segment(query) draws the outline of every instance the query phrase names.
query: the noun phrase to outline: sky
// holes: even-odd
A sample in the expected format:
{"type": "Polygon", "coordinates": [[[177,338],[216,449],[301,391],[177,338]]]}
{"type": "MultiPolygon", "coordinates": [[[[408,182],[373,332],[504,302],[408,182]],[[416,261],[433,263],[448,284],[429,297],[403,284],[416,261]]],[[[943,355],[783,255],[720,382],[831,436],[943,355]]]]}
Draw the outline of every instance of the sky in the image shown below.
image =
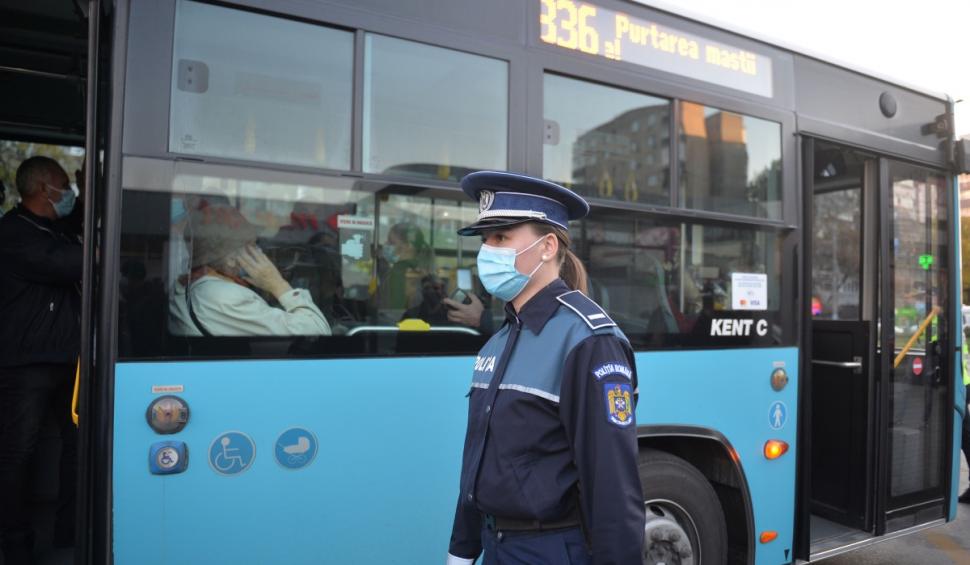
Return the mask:
{"type": "Polygon", "coordinates": [[[755,36],[783,46],[857,69],[861,68],[900,82],[934,92],[947,94],[955,100],[965,100],[956,105],[957,136],[970,134],[970,0],[750,0],[635,0],[644,4],[755,36]]]}

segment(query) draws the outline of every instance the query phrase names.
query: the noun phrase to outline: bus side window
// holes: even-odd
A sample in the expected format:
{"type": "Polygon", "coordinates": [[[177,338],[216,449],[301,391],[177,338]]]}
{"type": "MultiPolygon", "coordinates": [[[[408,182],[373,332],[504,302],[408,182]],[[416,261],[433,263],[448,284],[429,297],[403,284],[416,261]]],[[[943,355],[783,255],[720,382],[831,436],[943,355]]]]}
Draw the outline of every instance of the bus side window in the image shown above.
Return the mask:
{"type": "Polygon", "coordinates": [[[573,232],[585,234],[578,247],[589,271],[591,296],[607,309],[636,347],[770,344],[776,341],[780,312],[780,240],[769,231],[747,227],[728,228],[665,220],[647,220],[626,215],[594,212],[581,230],[578,225],[573,232]],[[757,320],[764,320],[759,333],[757,320]]]}
{"type": "Polygon", "coordinates": [[[459,237],[455,231],[477,217],[477,205],[458,199],[387,193],[387,185],[318,175],[281,174],[243,166],[182,163],[173,168],[151,159],[131,159],[126,165],[131,177],[144,184],[125,186],[122,250],[122,301],[119,311],[119,340],[122,357],[207,356],[240,357],[290,355],[310,356],[375,355],[453,353],[477,350],[494,325],[493,311],[502,307],[482,293],[474,273],[479,240],[459,237]],[[463,272],[462,307],[464,316],[457,316],[444,301],[457,293],[459,272],[463,272]]]}
{"type": "Polygon", "coordinates": [[[442,331],[457,331],[463,327],[476,332],[490,333],[491,315],[485,312],[492,302],[472,281],[471,273],[474,268],[480,241],[475,238],[458,237],[457,229],[473,220],[477,211],[474,204],[447,199],[391,194],[381,200],[376,260],[377,264],[377,292],[375,296],[378,323],[397,325],[405,320],[419,320],[442,331]],[[448,306],[444,299],[460,296],[464,316],[449,315],[454,308],[448,306]],[[465,280],[459,281],[461,271],[465,280]]]}

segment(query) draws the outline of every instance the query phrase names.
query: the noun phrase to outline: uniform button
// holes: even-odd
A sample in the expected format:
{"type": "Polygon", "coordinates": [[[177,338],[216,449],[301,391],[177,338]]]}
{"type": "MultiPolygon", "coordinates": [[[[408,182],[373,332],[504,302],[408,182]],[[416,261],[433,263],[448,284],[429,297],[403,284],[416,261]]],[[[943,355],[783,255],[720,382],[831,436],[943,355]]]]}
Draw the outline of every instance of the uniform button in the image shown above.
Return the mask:
{"type": "Polygon", "coordinates": [[[491,407],[492,406],[488,405],[485,410],[486,413],[490,413],[491,407]]]}
{"type": "Polygon", "coordinates": [[[473,496],[470,492],[467,496],[467,500],[469,501],[473,501],[473,496]]]}

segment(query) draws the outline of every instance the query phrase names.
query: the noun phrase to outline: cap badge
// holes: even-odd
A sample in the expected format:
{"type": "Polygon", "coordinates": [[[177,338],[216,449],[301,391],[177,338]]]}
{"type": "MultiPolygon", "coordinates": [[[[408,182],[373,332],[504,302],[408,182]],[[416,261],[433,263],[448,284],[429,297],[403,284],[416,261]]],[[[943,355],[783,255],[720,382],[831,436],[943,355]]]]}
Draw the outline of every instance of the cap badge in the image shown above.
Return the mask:
{"type": "Polygon", "coordinates": [[[489,210],[494,202],[495,196],[494,192],[487,190],[482,190],[479,194],[479,209],[480,213],[484,212],[489,210]]]}

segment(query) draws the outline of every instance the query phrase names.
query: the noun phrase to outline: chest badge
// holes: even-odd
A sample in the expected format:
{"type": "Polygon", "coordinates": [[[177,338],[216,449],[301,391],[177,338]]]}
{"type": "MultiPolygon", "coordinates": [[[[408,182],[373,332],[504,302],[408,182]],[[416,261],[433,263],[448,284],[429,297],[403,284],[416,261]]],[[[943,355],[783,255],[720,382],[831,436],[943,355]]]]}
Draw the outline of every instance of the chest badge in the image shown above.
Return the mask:
{"type": "Polygon", "coordinates": [[[630,384],[622,383],[604,383],[604,396],[606,403],[607,415],[610,422],[615,425],[621,427],[628,427],[633,421],[633,413],[632,388],[630,384]]]}

